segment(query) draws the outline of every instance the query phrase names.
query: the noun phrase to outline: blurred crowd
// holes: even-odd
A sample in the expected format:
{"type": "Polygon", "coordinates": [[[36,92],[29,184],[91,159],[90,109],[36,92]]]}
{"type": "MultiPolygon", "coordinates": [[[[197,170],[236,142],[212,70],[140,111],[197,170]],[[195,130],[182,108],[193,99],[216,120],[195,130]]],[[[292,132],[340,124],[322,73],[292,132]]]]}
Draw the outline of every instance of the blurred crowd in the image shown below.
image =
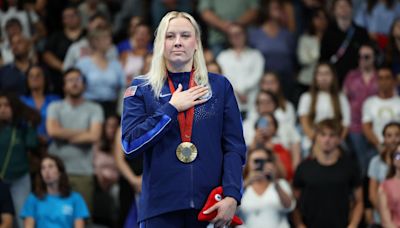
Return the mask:
{"type": "Polygon", "coordinates": [[[207,70],[227,77],[232,84],[242,116],[244,136],[248,149],[247,162],[244,168],[244,195],[238,213],[244,221],[243,228],[270,227],[377,227],[400,228],[400,62],[400,0],[151,0],[0,0],[0,227],[82,227],[86,225],[102,227],[134,227],[138,208],[137,198],[141,191],[142,159],[126,160],[120,144],[119,126],[124,94],[134,78],[147,73],[151,64],[154,32],[164,14],[172,10],[188,12],[200,22],[207,70]]]}

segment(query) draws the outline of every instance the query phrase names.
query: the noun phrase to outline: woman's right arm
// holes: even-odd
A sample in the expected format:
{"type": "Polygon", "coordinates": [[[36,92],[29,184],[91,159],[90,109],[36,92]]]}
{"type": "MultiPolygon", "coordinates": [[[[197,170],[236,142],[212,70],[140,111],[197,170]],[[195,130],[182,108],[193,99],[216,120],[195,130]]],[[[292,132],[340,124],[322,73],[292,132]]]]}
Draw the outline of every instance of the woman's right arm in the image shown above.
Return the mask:
{"type": "Polygon", "coordinates": [[[153,96],[152,91],[149,91],[147,95],[136,78],[133,83],[126,91],[124,95],[122,120],[121,123],[121,128],[122,136],[121,134],[122,148],[126,156],[133,158],[138,156],[149,147],[153,145],[170,129],[171,125],[170,123],[172,119],[176,119],[178,112],[174,106],[167,102],[159,107],[154,113],[150,114],[146,113],[145,100],[145,96],[153,96]]]}
{"type": "Polygon", "coordinates": [[[369,192],[368,197],[371,203],[375,209],[378,209],[378,192],[379,184],[377,180],[373,178],[370,178],[369,183],[369,192]]]}
{"type": "Polygon", "coordinates": [[[138,193],[141,189],[141,176],[138,176],[134,174],[134,173],[129,166],[124,157],[124,154],[122,150],[120,140],[121,136],[121,132],[122,131],[118,130],[117,136],[115,139],[113,154],[116,162],[116,165],[119,171],[122,175],[135,189],[138,193]]]}
{"type": "Polygon", "coordinates": [[[24,219],[24,228],[34,228],[35,226],[35,222],[33,218],[32,217],[28,217],[24,219]]]}

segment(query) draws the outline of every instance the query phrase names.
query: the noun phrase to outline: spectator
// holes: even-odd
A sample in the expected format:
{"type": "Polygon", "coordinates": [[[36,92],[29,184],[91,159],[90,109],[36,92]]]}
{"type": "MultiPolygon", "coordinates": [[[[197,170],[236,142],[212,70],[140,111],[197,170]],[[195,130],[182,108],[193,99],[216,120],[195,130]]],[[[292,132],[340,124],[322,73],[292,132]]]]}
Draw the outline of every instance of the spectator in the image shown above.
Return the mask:
{"type": "Polygon", "coordinates": [[[278,107],[278,98],[271,92],[261,90],[261,91],[258,92],[255,103],[256,103],[256,109],[254,114],[249,116],[249,118],[244,121],[243,120],[244,136],[246,143],[249,147],[252,143],[254,139],[255,131],[254,132],[254,127],[259,117],[269,113],[274,113],[275,111],[278,107]]]}
{"type": "Polygon", "coordinates": [[[302,0],[298,2],[297,6],[299,11],[297,13],[299,14],[296,16],[297,24],[298,24],[297,29],[298,27],[297,31],[300,35],[302,33],[309,28],[311,23],[312,23],[312,17],[314,13],[317,9],[321,8],[329,12],[330,12],[328,5],[329,4],[326,4],[327,0],[302,0]]]}
{"type": "Polygon", "coordinates": [[[0,66],[7,64],[8,64],[14,61],[14,56],[12,52],[11,44],[10,43],[11,37],[18,34],[18,35],[22,35],[22,27],[21,23],[18,19],[14,18],[10,18],[6,23],[5,26],[5,30],[6,34],[3,35],[7,37],[4,37],[0,44],[1,53],[0,54],[0,66]]]}
{"type": "MultiPolygon", "coordinates": [[[[86,35],[79,40],[75,42],[68,48],[63,64],[63,72],[75,66],[79,59],[86,56],[90,55],[93,51],[92,47],[90,45],[88,39],[86,35]]],[[[104,15],[100,14],[94,14],[89,20],[88,26],[87,26],[86,30],[89,34],[93,30],[107,27],[109,24],[107,19],[104,15]]],[[[113,60],[118,59],[118,55],[116,46],[112,43],[107,51],[106,55],[108,59],[113,60]]]]}
{"type": "Polygon", "coordinates": [[[291,101],[295,101],[296,97],[294,93],[295,85],[294,71],[295,69],[295,40],[293,34],[288,31],[281,23],[283,12],[283,2],[276,0],[267,1],[265,8],[266,15],[261,26],[253,29],[249,30],[249,44],[254,48],[260,50],[264,57],[265,63],[265,70],[276,72],[280,77],[280,83],[281,83],[284,95],[291,101]]]}
{"type": "MultiPolygon", "coordinates": [[[[35,12],[33,8],[27,7],[25,1],[17,0],[4,0],[0,12],[1,34],[6,35],[6,24],[9,19],[13,18],[17,19],[20,23],[22,28],[22,32],[23,36],[31,38],[32,43],[36,43],[39,39],[44,38],[46,34],[46,30],[43,24],[38,16],[35,12]]],[[[2,38],[7,38],[6,36],[2,38]]]]}
{"type": "Polygon", "coordinates": [[[143,20],[141,17],[137,16],[134,16],[130,18],[128,26],[127,37],[128,38],[118,43],[117,47],[118,51],[118,54],[121,54],[126,51],[132,51],[135,46],[135,41],[133,38],[134,35],[137,27],[138,27],[139,24],[143,24],[143,20]]]}
{"type": "Polygon", "coordinates": [[[301,163],[296,171],[293,183],[295,195],[298,201],[298,206],[295,211],[294,220],[296,227],[357,227],[361,219],[363,208],[361,180],[359,169],[340,149],[339,145],[342,132],[341,125],[338,125],[336,120],[330,119],[325,119],[317,124],[315,130],[315,145],[312,149],[313,158],[305,160],[301,163]]]}
{"type": "Polygon", "coordinates": [[[93,217],[94,223],[112,227],[116,225],[117,219],[117,199],[118,189],[117,185],[119,178],[119,174],[113,154],[115,137],[119,128],[119,124],[120,120],[119,116],[111,115],[105,120],[102,130],[102,135],[100,141],[95,144],[94,149],[94,157],[93,161],[94,167],[94,172],[96,179],[94,199],[94,208],[93,217]]]}
{"type": "Polygon", "coordinates": [[[275,135],[279,126],[277,121],[271,112],[267,114],[263,115],[256,121],[255,127],[254,125],[255,130],[255,134],[253,142],[249,148],[252,150],[259,147],[264,147],[274,152],[279,159],[279,162],[281,162],[284,168],[282,177],[287,179],[287,180],[291,181],[293,177],[293,172],[292,159],[289,151],[284,147],[280,144],[273,141],[275,135]]]}
{"type": "Polygon", "coordinates": [[[274,112],[274,115],[278,122],[279,127],[277,133],[276,141],[280,143],[285,147],[289,149],[292,155],[293,166],[294,170],[301,161],[301,147],[300,143],[301,137],[296,128],[296,116],[295,112],[294,105],[284,97],[279,80],[279,78],[276,74],[271,72],[266,72],[263,76],[260,82],[260,91],[268,91],[275,95],[277,99],[278,103],[276,108],[274,112]]]}
{"type": "Polygon", "coordinates": [[[13,227],[13,220],[15,215],[14,208],[10,191],[7,185],[0,179],[0,227],[5,228],[9,228],[13,227]]]}
{"type": "MultiPolygon", "coordinates": [[[[389,36],[389,42],[385,50],[385,61],[388,62],[389,66],[391,67],[394,74],[397,80],[398,85],[400,81],[400,18],[397,18],[392,24],[389,36]]],[[[400,90],[397,91],[400,92],[400,90]]]]}
{"type": "Polygon", "coordinates": [[[84,198],[90,210],[92,209],[92,205],[93,189],[94,185],[93,180],[93,153],[92,146],[100,139],[102,122],[104,118],[102,109],[99,105],[86,100],[83,97],[85,86],[84,79],[80,71],[76,69],[70,69],[64,73],[64,89],[65,97],[63,100],[54,102],[48,106],[46,127],[49,135],[53,140],[49,147],[49,153],[59,156],[65,163],[67,173],[73,190],[79,192],[84,198]]]}
{"type": "Polygon", "coordinates": [[[217,61],[215,59],[215,57],[213,53],[210,49],[204,48],[204,52],[203,52],[206,64],[211,63],[209,62],[213,62],[217,61]]]}
{"type": "MultiPolygon", "coordinates": [[[[1,92],[0,95],[0,152],[0,177],[10,188],[11,193],[16,214],[20,212],[25,199],[29,195],[31,183],[29,172],[29,162],[28,158],[30,153],[37,147],[37,136],[34,127],[38,124],[40,117],[38,113],[21,103],[17,97],[1,92]]],[[[17,220],[17,227],[22,227],[22,220],[17,220]]]]}
{"type": "Polygon", "coordinates": [[[237,23],[246,26],[252,23],[257,19],[258,13],[259,4],[257,0],[252,0],[248,1],[244,0],[221,0],[217,1],[207,0],[200,0],[198,7],[201,17],[206,23],[209,27],[208,35],[207,39],[208,43],[208,47],[212,50],[213,54],[216,56],[225,48],[226,42],[226,35],[228,32],[229,28],[232,23],[237,23]]]}
{"type": "Polygon", "coordinates": [[[18,95],[24,95],[27,91],[26,80],[26,76],[29,69],[34,63],[32,59],[29,56],[29,51],[31,47],[28,39],[20,35],[14,35],[11,39],[11,46],[14,57],[15,58],[13,62],[3,66],[0,69],[0,90],[3,91],[12,92],[18,95]]]}
{"type": "Polygon", "coordinates": [[[350,123],[350,109],[348,101],[344,94],[340,93],[336,78],[337,79],[333,66],[328,63],[321,62],[317,65],[309,92],[303,93],[300,98],[298,109],[298,114],[303,132],[304,132],[304,136],[302,144],[305,153],[307,153],[310,148],[315,135],[314,126],[317,123],[325,119],[334,119],[342,126],[341,131],[340,138],[343,139],[346,137],[350,123]]]}
{"type": "Polygon", "coordinates": [[[212,61],[207,63],[206,62],[207,71],[213,73],[222,75],[222,73],[223,75],[222,70],[220,66],[217,62],[212,61]]]}
{"type": "Polygon", "coordinates": [[[357,67],[358,61],[357,54],[361,45],[369,40],[367,31],[364,29],[354,24],[352,20],[352,2],[349,0],[334,0],[332,6],[334,17],[334,21],[328,27],[321,41],[320,60],[324,61],[328,61],[333,64],[337,71],[337,76],[340,89],[341,88],[345,77],[349,71],[357,67]]]}
{"type": "Polygon", "coordinates": [[[301,65],[301,70],[298,76],[298,81],[301,87],[301,91],[303,92],[308,90],[312,82],[313,74],[315,70],[315,66],[317,65],[320,55],[320,46],[321,40],[326,29],[328,24],[328,16],[326,12],[321,8],[313,10],[311,16],[309,26],[306,32],[301,35],[298,42],[297,53],[298,60],[301,65]]]}
{"type": "Polygon", "coordinates": [[[82,197],[79,193],[72,191],[68,179],[65,167],[61,159],[53,155],[46,155],[41,162],[40,174],[36,176],[34,191],[30,194],[25,203],[21,215],[24,220],[24,228],[45,227],[61,227],[66,228],[68,227],[81,228],[85,227],[84,219],[89,218],[89,212],[82,197]]]}
{"type": "Polygon", "coordinates": [[[385,47],[387,43],[387,39],[390,31],[390,28],[396,17],[400,16],[400,5],[397,1],[393,0],[370,0],[368,1],[364,1],[359,10],[356,14],[354,19],[356,24],[364,28],[368,31],[371,38],[378,42],[381,48],[385,47]]]}
{"type": "Polygon", "coordinates": [[[121,65],[118,60],[113,59],[111,60],[107,58],[106,54],[112,42],[111,31],[109,28],[99,28],[90,32],[88,36],[89,42],[92,48],[92,53],[85,57],[79,59],[76,66],[86,78],[86,89],[84,96],[86,99],[97,102],[101,105],[107,117],[112,113],[115,113],[117,109],[117,100],[121,90],[125,90],[125,76],[121,65]]]}
{"type": "Polygon", "coordinates": [[[391,163],[391,157],[397,146],[400,142],[400,123],[395,122],[391,122],[384,126],[383,133],[384,138],[383,147],[379,152],[379,154],[375,155],[371,160],[369,164],[368,171],[369,182],[368,189],[368,198],[372,205],[373,210],[373,222],[376,224],[380,224],[381,220],[378,213],[379,209],[378,201],[378,190],[379,186],[386,178],[391,163]]]}
{"type": "Polygon", "coordinates": [[[195,4],[191,1],[183,0],[152,0],[150,4],[150,10],[149,8],[152,27],[154,29],[156,29],[162,18],[165,14],[171,11],[182,11],[191,14],[193,13],[193,9],[195,4]]]}
{"type": "Polygon", "coordinates": [[[398,194],[400,190],[400,181],[399,183],[400,175],[400,144],[396,150],[393,154],[391,158],[391,165],[389,170],[388,179],[383,182],[380,188],[379,193],[379,204],[380,212],[382,216],[382,225],[385,227],[400,227],[400,210],[399,206],[400,202],[399,196],[398,194]]]}
{"type": "Polygon", "coordinates": [[[33,109],[37,110],[41,116],[41,120],[40,124],[37,128],[37,133],[39,140],[40,144],[46,148],[49,142],[49,138],[46,129],[47,108],[52,102],[62,99],[57,95],[55,95],[48,92],[47,85],[48,87],[47,79],[42,68],[38,65],[33,65],[29,70],[27,76],[27,83],[28,91],[26,95],[21,96],[22,102],[33,109]]]}
{"type": "Polygon", "coordinates": [[[242,118],[245,119],[249,111],[254,109],[256,93],[257,93],[257,85],[262,75],[264,67],[264,60],[262,55],[258,50],[250,48],[246,45],[247,40],[245,28],[237,24],[232,24],[227,32],[230,48],[222,51],[217,57],[217,62],[221,67],[223,74],[228,78],[232,85],[238,102],[239,108],[242,114],[242,118]]]}
{"type": "MultiPolygon", "coordinates": [[[[141,193],[142,187],[143,158],[143,156],[128,160],[125,156],[122,148],[120,139],[121,137],[121,131],[122,130],[118,129],[114,144],[114,148],[113,152],[115,161],[118,169],[120,173],[119,187],[119,208],[120,206],[119,215],[119,227],[123,227],[127,220],[128,214],[130,211],[135,209],[131,207],[137,204],[139,197],[137,196],[141,193]]],[[[140,210],[140,208],[137,209],[140,210]]]]}
{"type": "Polygon", "coordinates": [[[375,149],[375,150],[379,150],[383,139],[382,131],[384,127],[388,122],[393,121],[400,121],[400,99],[395,92],[395,79],[390,67],[384,65],[379,68],[377,72],[378,86],[378,94],[374,96],[369,97],[363,104],[362,111],[362,130],[368,141],[375,149]]]}
{"type": "Polygon", "coordinates": [[[134,17],[144,17],[149,16],[148,7],[149,7],[146,1],[140,0],[131,0],[129,1],[122,1],[120,7],[121,5],[120,11],[115,14],[113,24],[113,33],[120,33],[122,29],[123,30],[124,30],[131,25],[126,25],[125,23],[134,17]]]}
{"type": "Polygon", "coordinates": [[[151,32],[150,27],[145,24],[138,24],[132,36],[132,40],[134,48],[130,50],[125,51],[120,54],[120,60],[126,77],[126,85],[130,85],[134,77],[141,75],[144,64],[144,59],[147,54],[151,53],[151,38],[151,32]]]}
{"type": "Polygon", "coordinates": [[[246,186],[241,203],[240,212],[243,217],[246,228],[270,227],[290,228],[286,214],[295,208],[295,202],[290,185],[285,179],[281,178],[275,156],[272,151],[262,148],[251,150],[248,154],[248,161],[245,170],[245,180],[246,186]]]}
{"type": "Polygon", "coordinates": [[[369,97],[378,94],[377,73],[375,66],[376,60],[374,48],[371,44],[363,44],[359,50],[359,67],[349,72],[344,81],[343,90],[350,104],[351,116],[351,120],[349,129],[348,142],[352,152],[354,152],[358,161],[364,177],[366,173],[371,155],[367,154],[368,148],[368,142],[362,132],[362,106],[365,100],[369,97]]]}
{"type": "Polygon", "coordinates": [[[98,13],[100,13],[104,15],[109,19],[110,18],[110,14],[106,4],[104,2],[97,0],[85,0],[79,5],[78,10],[79,11],[81,18],[81,25],[82,27],[86,27],[88,25],[90,18],[98,13]]]}
{"type": "Polygon", "coordinates": [[[63,81],[61,72],[63,68],[63,62],[66,55],[68,49],[72,43],[79,40],[83,35],[83,30],[81,26],[81,19],[79,13],[77,9],[73,7],[68,7],[63,10],[62,16],[63,18],[63,26],[62,30],[54,33],[50,36],[47,42],[43,56],[43,60],[46,64],[49,70],[51,76],[50,83],[50,91],[60,94],[62,94],[62,81],[63,81]]]}

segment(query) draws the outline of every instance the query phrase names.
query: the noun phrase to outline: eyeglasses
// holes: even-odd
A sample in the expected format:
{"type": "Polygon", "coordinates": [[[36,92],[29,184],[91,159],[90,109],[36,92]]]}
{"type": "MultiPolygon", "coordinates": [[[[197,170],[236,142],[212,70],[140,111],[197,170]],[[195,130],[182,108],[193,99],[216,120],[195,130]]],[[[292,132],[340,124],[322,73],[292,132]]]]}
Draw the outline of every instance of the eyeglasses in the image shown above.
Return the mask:
{"type": "Polygon", "coordinates": [[[371,55],[365,54],[367,55],[360,55],[360,59],[367,60],[371,59],[372,57],[372,55],[371,55]]]}

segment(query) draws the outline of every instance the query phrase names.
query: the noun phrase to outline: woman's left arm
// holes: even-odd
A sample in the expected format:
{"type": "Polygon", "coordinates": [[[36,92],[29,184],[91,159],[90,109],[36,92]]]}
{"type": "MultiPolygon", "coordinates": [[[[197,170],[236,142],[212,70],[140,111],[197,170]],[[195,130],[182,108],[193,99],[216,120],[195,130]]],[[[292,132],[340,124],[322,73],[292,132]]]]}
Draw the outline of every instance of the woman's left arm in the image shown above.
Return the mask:
{"type": "Polygon", "coordinates": [[[282,181],[278,179],[279,180],[275,180],[275,188],[278,194],[280,201],[282,205],[285,210],[293,210],[295,206],[295,202],[293,196],[292,197],[290,186],[282,181]]]}

